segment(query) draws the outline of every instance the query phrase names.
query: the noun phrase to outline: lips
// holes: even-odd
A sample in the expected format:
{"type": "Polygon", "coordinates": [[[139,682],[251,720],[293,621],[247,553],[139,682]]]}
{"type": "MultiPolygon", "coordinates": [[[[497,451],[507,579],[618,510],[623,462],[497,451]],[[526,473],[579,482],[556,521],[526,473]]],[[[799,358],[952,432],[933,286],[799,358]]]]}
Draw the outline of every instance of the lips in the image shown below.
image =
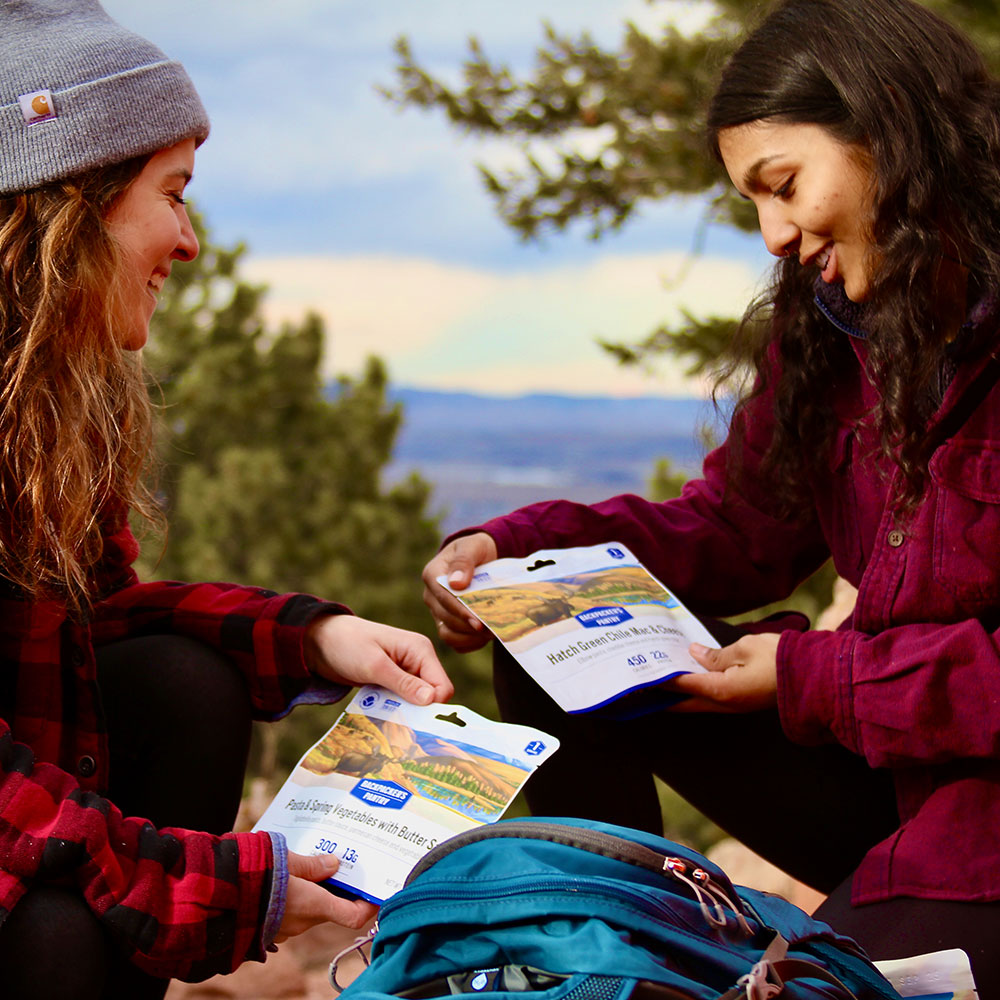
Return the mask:
{"type": "Polygon", "coordinates": [[[813,264],[819,269],[822,279],[828,284],[833,282],[837,275],[837,259],[835,246],[832,242],[825,246],[818,252],[802,262],[806,264],[813,264]]]}

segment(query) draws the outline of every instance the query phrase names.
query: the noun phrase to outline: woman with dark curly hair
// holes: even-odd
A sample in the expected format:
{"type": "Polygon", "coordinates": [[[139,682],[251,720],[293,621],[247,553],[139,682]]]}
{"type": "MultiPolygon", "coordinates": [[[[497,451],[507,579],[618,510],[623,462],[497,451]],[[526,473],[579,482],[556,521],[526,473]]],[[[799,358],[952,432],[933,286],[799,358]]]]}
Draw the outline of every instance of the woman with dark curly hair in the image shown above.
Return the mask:
{"type": "Polygon", "coordinates": [[[655,773],[755,851],[829,896],[817,913],[881,960],[958,946],[968,952],[982,996],[1000,995],[1000,840],[1000,369],[1000,87],[967,37],[911,0],[786,0],[773,6],[729,60],[708,113],[708,136],[738,192],[755,205],[766,246],[778,259],[770,288],[743,320],[737,357],[752,357],[756,378],[735,411],[727,440],[678,499],[658,504],[627,495],[588,507],[559,500],[530,506],[449,539],[425,570],[425,597],[444,639],[459,650],[483,645],[485,635],[435,579],[467,586],[473,566],[500,556],[521,556],[541,548],[623,541],[698,614],[729,617],[783,598],[829,558],[859,593],[852,615],[835,631],[808,630],[790,618],[747,626],[720,651],[691,647],[708,673],[684,675],[671,686],[689,697],[671,710],[620,723],[564,714],[500,649],[495,657],[497,694],[504,716],[558,734],[563,748],[534,778],[527,795],[535,812],[582,815],[659,831],[661,821],[651,777],[655,773]]]}
{"type": "Polygon", "coordinates": [[[175,262],[192,260],[199,249],[183,200],[209,121],[186,72],[153,45],[112,22],[96,0],[0,0],[0,996],[20,999],[162,998],[171,977],[199,980],[266,956],[276,943],[324,921],[358,928],[375,913],[372,904],[335,897],[319,884],[336,871],[336,861],[292,854],[279,834],[231,831],[240,802],[252,720],[279,718],[298,702],[334,702],[354,683],[379,683],[422,705],[449,697],[452,688],[426,637],[354,617],[345,607],[312,597],[220,583],[139,582],[131,566],[138,552],[127,518],[160,517],[145,480],[151,420],[140,354],[159,293],[175,262]]]}

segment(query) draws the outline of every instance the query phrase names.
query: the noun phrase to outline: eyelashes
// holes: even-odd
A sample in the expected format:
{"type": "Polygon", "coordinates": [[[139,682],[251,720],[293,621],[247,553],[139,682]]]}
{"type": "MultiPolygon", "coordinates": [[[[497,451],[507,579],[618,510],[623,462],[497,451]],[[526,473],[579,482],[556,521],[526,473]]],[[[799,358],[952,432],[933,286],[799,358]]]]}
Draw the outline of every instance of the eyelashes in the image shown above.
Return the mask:
{"type": "Polygon", "coordinates": [[[794,174],[779,188],[772,192],[772,196],[781,199],[786,199],[792,195],[794,183],[794,174]]]}

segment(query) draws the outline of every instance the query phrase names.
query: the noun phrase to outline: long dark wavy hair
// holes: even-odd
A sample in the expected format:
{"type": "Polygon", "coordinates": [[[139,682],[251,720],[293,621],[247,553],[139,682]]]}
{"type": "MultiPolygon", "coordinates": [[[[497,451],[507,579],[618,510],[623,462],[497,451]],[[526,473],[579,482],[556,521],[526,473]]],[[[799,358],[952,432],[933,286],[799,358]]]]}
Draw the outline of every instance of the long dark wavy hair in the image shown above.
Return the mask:
{"type": "MultiPolygon", "coordinates": [[[[963,264],[973,288],[1000,290],[1000,89],[971,40],[945,21],[911,0],[784,0],[775,5],[728,61],[709,109],[708,137],[717,156],[720,131],[756,121],[819,125],[835,139],[863,150],[873,174],[873,213],[870,222],[873,267],[865,308],[869,376],[880,391],[880,403],[872,414],[884,454],[903,471],[901,494],[893,499],[902,510],[913,509],[923,492],[929,460],[926,425],[936,405],[936,391],[952,326],[941,308],[942,263],[963,264]]],[[[748,405],[773,391],[776,430],[764,464],[786,503],[803,502],[808,474],[823,467],[835,425],[831,400],[840,375],[853,360],[847,337],[833,328],[814,305],[815,267],[803,268],[794,256],[778,261],[769,287],[744,318],[740,334],[742,356],[754,359],[755,387],[737,406],[732,432],[740,438],[748,405]]]]}

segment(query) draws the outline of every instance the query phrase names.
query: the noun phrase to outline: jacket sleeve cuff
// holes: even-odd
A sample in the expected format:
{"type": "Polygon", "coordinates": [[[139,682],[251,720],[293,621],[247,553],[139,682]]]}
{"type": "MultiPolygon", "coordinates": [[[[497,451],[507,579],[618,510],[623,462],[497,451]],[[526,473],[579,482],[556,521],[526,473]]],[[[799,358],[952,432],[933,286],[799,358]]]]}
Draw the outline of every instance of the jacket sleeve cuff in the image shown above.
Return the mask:
{"type": "Polygon", "coordinates": [[[263,947],[268,951],[277,951],[277,946],[273,941],[279,930],[285,914],[285,904],[287,896],[288,882],[287,844],[283,833],[269,832],[272,844],[273,867],[270,896],[266,912],[262,936],[263,947]]]}
{"type": "Polygon", "coordinates": [[[805,745],[839,742],[857,753],[852,710],[851,685],[853,655],[858,636],[850,632],[810,631],[805,632],[786,631],[782,633],[777,652],[777,690],[779,715],[785,733],[792,742],[805,745]]]}
{"type": "Polygon", "coordinates": [[[558,541],[549,546],[538,529],[534,514],[527,513],[534,508],[525,508],[500,517],[495,518],[480,525],[459,530],[447,536],[442,542],[440,548],[444,547],[459,537],[482,532],[491,536],[496,544],[499,558],[522,556],[542,548],[560,546],[568,543],[558,541]]]}
{"type": "Polygon", "coordinates": [[[332,683],[316,677],[306,688],[293,697],[281,711],[273,713],[255,713],[254,718],[264,722],[275,722],[285,717],[295,708],[301,705],[329,705],[340,701],[351,691],[351,687],[332,683]]]}
{"type": "Polygon", "coordinates": [[[307,664],[305,641],[308,628],[319,619],[331,616],[352,613],[346,606],[330,602],[312,599],[303,594],[306,599],[299,601],[292,612],[283,613],[274,638],[278,660],[287,670],[298,672],[305,676],[312,676],[307,664]]]}
{"type": "Polygon", "coordinates": [[[497,547],[498,553],[498,558],[502,558],[509,554],[513,547],[510,533],[502,519],[498,518],[483,525],[458,530],[447,536],[440,542],[439,551],[458,538],[482,532],[489,534],[493,539],[497,547]]]}
{"type": "Polygon", "coordinates": [[[299,676],[301,687],[289,696],[281,707],[269,711],[261,706],[255,706],[254,719],[266,722],[278,721],[288,715],[295,706],[316,704],[323,705],[337,703],[351,690],[352,686],[333,683],[312,673],[308,668],[304,644],[308,627],[315,621],[326,616],[352,613],[347,607],[330,602],[317,602],[310,607],[306,606],[296,622],[285,623],[276,637],[278,654],[288,673],[299,676]]]}

